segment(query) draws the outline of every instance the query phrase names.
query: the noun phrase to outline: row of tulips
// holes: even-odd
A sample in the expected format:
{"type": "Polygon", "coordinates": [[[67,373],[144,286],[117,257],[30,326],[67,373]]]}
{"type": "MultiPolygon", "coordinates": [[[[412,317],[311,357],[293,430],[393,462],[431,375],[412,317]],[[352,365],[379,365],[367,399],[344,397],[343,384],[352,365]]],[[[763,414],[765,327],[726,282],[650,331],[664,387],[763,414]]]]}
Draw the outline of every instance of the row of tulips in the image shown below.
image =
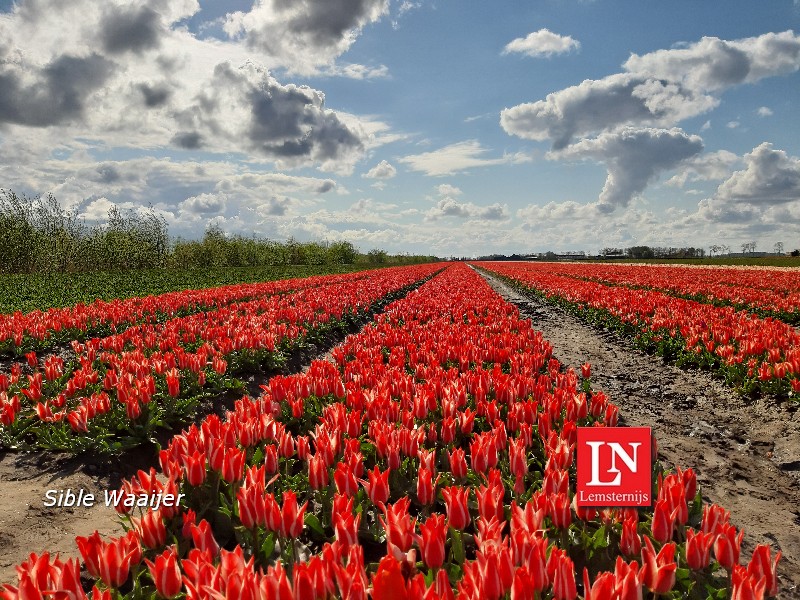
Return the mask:
{"type": "Polygon", "coordinates": [[[119,333],[136,324],[154,324],[178,317],[221,308],[245,301],[322,285],[356,280],[375,275],[370,272],[356,272],[345,274],[308,277],[258,283],[240,284],[194,290],[171,292],[155,296],[137,297],[107,301],[98,299],[91,303],[62,308],[52,308],[45,311],[0,315],[0,353],[19,355],[32,351],[41,351],[59,344],[68,344],[73,340],[83,340],[119,333]]]}
{"type": "Polygon", "coordinates": [[[585,279],[602,283],[667,292],[673,295],[712,304],[733,306],[738,309],[753,312],[761,316],[771,316],[793,324],[800,324],[800,272],[794,269],[768,268],[713,268],[693,266],[578,263],[533,263],[529,268],[536,271],[585,279]]]}
{"type": "Polygon", "coordinates": [[[228,304],[216,309],[171,319],[164,322],[133,325],[118,334],[72,343],[75,359],[68,363],[56,354],[40,358],[33,352],[26,354],[27,364],[15,362],[8,373],[0,373],[0,442],[7,447],[35,447],[73,451],[118,452],[150,438],[156,429],[186,422],[193,416],[202,400],[228,389],[243,389],[243,384],[236,376],[255,369],[267,370],[281,367],[288,353],[300,345],[317,341],[334,331],[341,331],[363,316],[373,305],[431,275],[438,268],[435,264],[373,271],[356,277],[326,278],[327,283],[304,287],[297,291],[228,304]]]}
{"type": "Polygon", "coordinates": [[[770,318],[760,318],[747,312],[675,297],[656,291],[604,285],[598,282],[582,280],[548,271],[543,265],[530,265],[526,263],[475,263],[480,267],[505,278],[513,284],[561,304],[585,320],[616,328],[633,336],[639,346],[677,360],[679,364],[690,364],[717,371],[732,385],[746,393],[758,392],[800,398],[800,332],[784,322],[770,318]]]}
{"type": "Polygon", "coordinates": [[[117,506],[132,526],[125,536],[104,541],[98,534],[76,540],[91,588],[88,596],[77,582],[78,562],[36,553],[18,568],[18,581],[5,587],[2,599],[39,598],[44,591],[70,598],[239,598],[264,600],[470,598],[641,599],[645,596],[756,599],[777,595],[777,561],[767,546],[758,546],[747,566],[739,564],[742,533],[735,529],[727,512],[715,505],[701,506],[692,469],[658,476],[653,509],[586,509],[575,505],[575,446],[578,426],[616,426],[617,409],[605,396],[553,359],[551,345],[465,265],[455,265],[390,307],[369,326],[333,351],[333,362],[315,361],[305,374],[273,378],[258,399],[242,398],[224,420],[213,415],[175,437],[161,455],[162,474],[141,472],[121,489],[129,497],[183,498],[181,503],[137,512],[123,503],[117,506]]]}

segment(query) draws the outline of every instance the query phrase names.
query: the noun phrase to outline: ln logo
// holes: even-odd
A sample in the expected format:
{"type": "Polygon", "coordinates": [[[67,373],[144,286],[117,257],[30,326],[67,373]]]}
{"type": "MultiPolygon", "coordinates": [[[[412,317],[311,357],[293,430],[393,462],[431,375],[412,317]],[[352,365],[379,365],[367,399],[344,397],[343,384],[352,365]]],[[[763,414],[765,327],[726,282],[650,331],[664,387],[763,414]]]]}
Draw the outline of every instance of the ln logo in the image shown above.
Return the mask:
{"type": "Polygon", "coordinates": [[[577,505],[584,507],[608,507],[651,506],[652,474],[652,444],[650,428],[618,427],[579,427],[577,439],[577,505]]]}

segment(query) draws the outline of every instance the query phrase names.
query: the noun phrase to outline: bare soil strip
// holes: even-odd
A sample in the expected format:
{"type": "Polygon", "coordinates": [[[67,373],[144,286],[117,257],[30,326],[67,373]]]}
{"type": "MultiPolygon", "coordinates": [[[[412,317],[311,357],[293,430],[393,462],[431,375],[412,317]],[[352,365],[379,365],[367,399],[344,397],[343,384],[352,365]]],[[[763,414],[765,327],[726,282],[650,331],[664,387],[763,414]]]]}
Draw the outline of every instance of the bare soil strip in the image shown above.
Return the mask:
{"type": "Polygon", "coordinates": [[[800,598],[800,414],[797,404],[764,399],[752,401],[742,398],[706,372],[683,370],[633,348],[615,334],[589,326],[554,306],[519,293],[496,278],[484,274],[491,286],[507,300],[515,304],[554,347],[554,356],[563,363],[578,368],[584,361],[592,364],[592,388],[603,390],[620,409],[620,421],[629,426],[651,426],[659,445],[659,460],[667,469],[676,465],[695,468],[705,501],[718,503],[731,512],[732,523],[746,532],[741,562],[747,562],[756,543],[766,543],[784,552],[779,568],[782,598],[800,598]]]}

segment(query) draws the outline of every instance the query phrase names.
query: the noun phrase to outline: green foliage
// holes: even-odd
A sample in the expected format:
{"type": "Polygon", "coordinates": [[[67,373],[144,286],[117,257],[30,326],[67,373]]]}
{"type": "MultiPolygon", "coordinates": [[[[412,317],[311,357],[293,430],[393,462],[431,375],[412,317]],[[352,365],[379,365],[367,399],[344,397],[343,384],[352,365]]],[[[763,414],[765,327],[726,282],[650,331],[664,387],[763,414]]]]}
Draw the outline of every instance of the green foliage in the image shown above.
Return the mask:
{"type": "Polygon", "coordinates": [[[87,304],[97,299],[107,300],[140,296],[154,295],[187,289],[197,289],[242,283],[261,282],[292,278],[302,278],[318,275],[350,272],[365,268],[365,265],[311,266],[286,265],[275,267],[237,267],[194,269],[152,269],[115,272],[0,274],[0,313],[27,312],[82,303],[87,304]]]}
{"type": "MultiPolygon", "coordinates": [[[[201,241],[178,239],[171,243],[166,222],[151,208],[123,213],[114,205],[109,211],[106,223],[90,226],[81,221],[76,210],[66,211],[52,195],[30,198],[0,188],[0,274],[39,273],[74,273],[163,269],[178,270],[285,267],[296,265],[338,267],[357,264],[370,265],[413,264],[437,261],[436,257],[403,255],[391,256],[385,250],[374,249],[364,256],[349,241],[327,242],[302,242],[290,237],[286,242],[237,235],[227,235],[218,224],[209,224],[201,241]]],[[[162,291],[202,286],[188,286],[168,287],[162,291]]],[[[224,281],[259,281],[247,278],[224,281]]],[[[77,302],[92,299],[79,296],[77,302]]],[[[142,295],[134,292],[120,295],[142,295]]],[[[12,300],[11,306],[20,305],[12,300]]]]}

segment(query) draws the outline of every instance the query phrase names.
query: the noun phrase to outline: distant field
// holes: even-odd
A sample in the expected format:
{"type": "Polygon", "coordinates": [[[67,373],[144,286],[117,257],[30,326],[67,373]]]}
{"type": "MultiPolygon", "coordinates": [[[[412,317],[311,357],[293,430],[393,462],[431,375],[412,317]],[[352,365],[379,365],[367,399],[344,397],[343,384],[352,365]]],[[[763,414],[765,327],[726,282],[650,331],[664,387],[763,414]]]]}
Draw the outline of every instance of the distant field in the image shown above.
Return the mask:
{"type": "Polygon", "coordinates": [[[800,257],[756,257],[752,258],[733,258],[673,259],[611,259],[607,260],[597,259],[592,259],[587,262],[597,262],[620,263],[620,262],[654,264],[680,264],[703,265],[726,265],[749,266],[770,266],[793,267],[800,267],[800,257]]]}
{"type": "Polygon", "coordinates": [[[69,274],[0,274],[0,314],[68,306],[81,302],[88,303],[96,299],[110,300],[116,298],[153,295],[186,289],[194,289],[241,283],[247,283],[292,278],[301,278],[317,275],[349,272],[374,268],[374,265],[323,265],[319,266],[243,267],[212,268],[201,270],[138,270],[123,272],[96,272],[69,274]]]}

